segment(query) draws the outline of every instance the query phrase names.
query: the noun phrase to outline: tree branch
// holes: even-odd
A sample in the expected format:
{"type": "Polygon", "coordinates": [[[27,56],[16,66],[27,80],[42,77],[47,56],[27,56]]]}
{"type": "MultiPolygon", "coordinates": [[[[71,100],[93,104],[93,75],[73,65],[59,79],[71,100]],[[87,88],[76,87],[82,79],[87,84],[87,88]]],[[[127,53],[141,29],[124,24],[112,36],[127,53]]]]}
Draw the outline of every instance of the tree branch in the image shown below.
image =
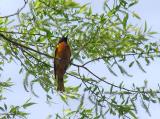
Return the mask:
{"type": "Polygon", "coordinates": [[[30,50],[31,51],[35,52],[41,55],[43,55],[50,58],[54,58],[54,57],[49,55],[45,53],[43,53],[41,52],[26,46],[22,44],[18,43],[14,41],[9,38],[8,38],[2,34],[0,32],[0,36],[5,40],[15,45],[16,46],[26,49],[30,50]]]}
{"type": "MultiPolygon", "coordinates": [[[[115,58],[117,56],[113,55],[109,55],[111,56],[103,56],[96,58],[90,60],[84,63],[82,66],[84,66],[92,62],[100,60],[105,59],[115,58]]],[[[152,51],[154,52],[148,52],[150,53],[145,52],[141,53],[129,53],[123,54],[120,56],[125,56],[123,57],[130,56],[142,55],[153,54],[156,52],[152,51]]],[[[160,55],[155,55],[158,57],[160,57],[160,55]]],[[[160,51],[158,52],[159,54],[160,52],[160,51]]]]}
{"type": "MultiPolygon", "coordinates": [[[[13,31],[1,31],[0,29],[0,32],[4,33],[15,34],[27,35],[38,36],[46,36],[46,35],[38,33],[33,34],[35,33],[25,33],[13,31]]],[[[53,37],[55,36],[50,36],[53,37]]]]}
{"type": "MultiPolygon", "coordinates": [[[[129,92],[134,93],[146,93],[143,91],[141,92],[136,90],[132,90],[122,87],[116,85],[106,81],[102,79],[95,74],[86,67],[84,66],[87,64],[93,61],[99,60],[100,59],[107,58],[116,57],[114,56],[108,56],[110,57],[105,56],[103,57],[97,58],[87,62],[82,65],[80,65],[72,63],[70,64],[78,68],[82,68],[89,72],[91,74],[98,79],[103,82],[111,86],[115,87],[119,89],[122,89],[129,92]]],[[[45,57],[56,59],[55,57],[48,55],[50,54],[43,53],[41,52],[26,46],[22,44],[16,42],[12,40],[10,39],[12,38],[7,38],[7,37],[0,33],[0,35],[2,38],[8,42],[9,42],[18,47],[32,51],[44,56],[47,56],[45,57]]],[[[130,54],[126,54],[123,56],[137,55],[141,55],[136,53],[131,53],[130,54]]],[[[53,68],[54,67],[49,65],[50,64],[44,63],[47,64],[47,66],[49,66],[53,68]]],[[[31,56],[34,58],[39,61],[39,59],[35,58],[37,57],[31,56]]],[[[74,76],[68,73],[66,73],[72,76],[74,76]]],[[[75,76],[74,77],[78,78],[80,77],[75,76]]],[[[140,53],[143,54],[147,54],[145,53],[140,53]]],[[[154,53],[153,51],[152,53],[154,53]]],[[[43,63],[45,62],[41,62],[43,63]]],[[[159,93],[158,91],[157,93],[159,93]]]]}

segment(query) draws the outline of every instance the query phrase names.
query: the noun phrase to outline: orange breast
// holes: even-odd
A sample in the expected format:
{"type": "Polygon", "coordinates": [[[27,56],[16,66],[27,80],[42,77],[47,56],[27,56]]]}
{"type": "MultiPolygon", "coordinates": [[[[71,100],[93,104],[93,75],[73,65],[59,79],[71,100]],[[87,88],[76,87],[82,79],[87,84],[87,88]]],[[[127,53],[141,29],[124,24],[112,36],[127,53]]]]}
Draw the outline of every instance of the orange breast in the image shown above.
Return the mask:
{"type": "Polygon", "coordinates": [[[71,56],[69,56],[70,54],[70,49],[67,43],[63,42],[59,43],[57,46],[57,50],[56,57],[59,58],[66,58],[71,56]]]}

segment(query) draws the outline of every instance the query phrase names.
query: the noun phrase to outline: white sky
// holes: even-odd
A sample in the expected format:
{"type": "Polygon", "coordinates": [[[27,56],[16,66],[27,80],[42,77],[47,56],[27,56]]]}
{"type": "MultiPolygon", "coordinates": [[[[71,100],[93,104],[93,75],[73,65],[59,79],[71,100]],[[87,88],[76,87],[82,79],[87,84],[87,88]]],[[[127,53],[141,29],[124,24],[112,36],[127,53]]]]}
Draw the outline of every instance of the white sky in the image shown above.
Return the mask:
{"type": "MultiPolygon", "coordinates": [[[[23,87],[22,82],[23,75],[19,75],[18,72],[19,67],[15,64],[7,64],[5,67],[5,72],[2,73],[3,75],[0,79],[10,77],[12,77],[15,82],[15,86],[12,89],[12,91],[7,91],[6,95],[8,98],[8,104],[12,104],[19,105],[21,104],[30,97],[32,97],[33,101],[34,101],[40,104],[30,107],[32,108],[28,111],[33,113],[31,115],[28,119],[44,119],[46,118],[48,114],[52,114],[56,112],[59,112],[64,106],[64,104],[60,101],[58,101],[58,97],[54,100],[56,104],[50,106],[45,103],[45,92],[41,90],[40,86],[35,88],[39,91],[36,92],[41,96],[39,98],[35,98],[32,94],[25,92],[23,87]]],[[[142,23],[146,20],[148,24],[148,26],[152,27],[152,29],[158,32],[160,32],[160,17],[159,12],[160,14],[160,9],[159,4],[160,6],[160,1],[158,0],[140,0],[139,4],[136,6],[134,10],[140,15],[142,19],[141,23],[142,23]]],[[[160,77],[159,69],[160,65],[160,59],[157,59],[157,60],[147,67],[145,67],[147,73],[145,74],[140,70],[136,67],[135,67],[129,71],[135,74],[133,78],[123,77],[117,77],[124,79],[129,86],[130,82],[134,82],[138,85],[142,85],[143,84],[143,80],[147,79],[151,87],[155,88],[160,81],[159,77],[160,77]]],[[[23,5],[23,0],[0,0],[0,16],[6,15],[14,12],[23,5]]],[[[149,117],[143,109],[139,110],[138,117],[141,119],[157,119],[159,116],[160,110],[160,106],[159,104],[155,104],[150,106],[151,113],[152,117],[149,117]]],[[[102,11],[101,10],[101,5],[100,3],[104,0],[98,0],[100,1],[94,0],[90,0],[94,9],[98,12],[102,11]]],[[[87,0],[75,0],[82,3],[87,0]]],[[[109,75],[109,79],[113,78],[117,79],[111,75],[109,75]]],[[[97,67],[98,70],[102,70],[102,67],[98,66],[100,67],[97,67]]],[[[113,82],[116,81],[117,80],[113,80],[113,82]]],[[[159,36],[156,37],[159,39],[159,36]]],[[[103,74],[105,73],[104,71],[103,74]]]]}

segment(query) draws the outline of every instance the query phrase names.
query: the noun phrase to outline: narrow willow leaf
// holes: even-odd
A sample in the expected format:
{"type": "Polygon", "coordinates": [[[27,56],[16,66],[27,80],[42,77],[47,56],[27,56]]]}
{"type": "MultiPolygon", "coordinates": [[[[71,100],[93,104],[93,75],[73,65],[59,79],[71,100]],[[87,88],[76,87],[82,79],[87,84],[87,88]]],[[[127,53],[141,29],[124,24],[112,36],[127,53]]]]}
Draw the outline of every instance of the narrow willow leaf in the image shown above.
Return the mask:
{"type": "Polygon", "coordinates": [[[126,7],[127,3],[125,0],[120,0],[120,5],[123,5],[121,6],[126,7]]]}
{"type": "Polygon", "coordinates": [[[110,90],[110,94],[112,94],[113,89],[113,85],[111,85],[110,90]]]}
{"type": "Polygon", "coordinates": [[[37,103],[31,102],[29,103],[27,103],[23,105],[23,108],[26,109],[26,108],[35,104],[37,103]]]}
{"type": "Polygon", "coordinates": [[[64,103],[68,105],[68,104],[66,95],[60,94],[60,98],[61,98],[63,102],[66,102],[64,103]]]}
{"type": "Polygon", "coordinates": [[[118,64],[118,67],[121,73],[127,75],[127,76],[132,77],[132,75],[128,74],[128,73],[123,67],[118,64]]]}
{"type": "Polygon", "coordinates": [[[4,109],[7,110],[7,106],[4,102],[4,109]]]}
{"type": "Polygon", "coordinates": [[[137,59],[136,62],[139,68],[145,73],[146,73],[146,72],[137,59]]]}
{"type": "Polygon", "coordinates": [[[71,112],[71,109],[67,109],[63,111],[66,113],[67,114],[71,112]]]}
{"type": "Polygon", "coordinates": [[[26,117],[29,113],[24,112],[20,111],[18,111],[17,113],[16,111],[16,115],[23,116],[21,117],[26,117]]]}
{"type": "Polygon", "coordinates": [[[92,15],[92,8],[90,7],[88,12],[88,16],[92,15]]]}
{"type": "Polygon", "coordinates": [[[134,61],[132,61],[129,65],[129,67],[132,67],[134,63],[134,61]]]}
{"type": "Polygon", "coordinates": [[[153,99],[151,99],[152,104],[153,103],[157,103],[157,101],[153,99]]]}
{"type": "Polygon", "coordinates": [[[110,68],[111,67],[107,65],[108,70],[115,76],[117,76],[117,74],[110,68]]]}
{"type": "MultiPolygon", "coordinates": [[[[131,101],[133,108],[134,106],[134,110],[137,114],[137,108],[133,99],[133,98],[129,101],[131,101]]],[[[136,97],[135,96],[135,98],[136,98],[136,97]]]]}
{"type": "Polygon", "coordinates": [[[66,96],[68,96],[68,97],[72,99],[76,99],[76,101],[79,97],[77,95],[71,94],[66,96]]]}
{"type": "Polygon", "coordinates": [[[130,3],[128,7],[131,7],[137,4],[138,2],[138,0],[135,0],[131,3],[130,3]]]}
{"type": "Polygon", "coordinates": [[[35,92],[33,88],[35,82],[38,82],[38,80],[32,80],[34,81],[30,82],[30,88],[31,92],[34,96],[39,97],[35,92]]]}
{"type": "Polygon", "coordinates": [[[82,13],[85,11],[87,11],[87,5],[90,3],[88,3],[84,5],[80,7],[80,8],[79,12],[82,13]]]}
{"type": "Polygon", "coordinates": [[[128,17],[128,13],[127,13],[123,20],[122,25],[123,23],[123,28],[126,29],[126,27],[129,15],[128,17]]]}
{"type": "Polygon", "coordinates": [[[133,118],[131,119],[139,119],[135,116],[137,115],[132,111],[129,111],[129,113],[133,118]]]}
{"type": "Polygon", "coordinates": [[[23,68],[20,68],[19,73],[20,75],[23,71],[23,68]]]}
{"type": "Polygon", "coordinates": [[[147,22],[145,20],[144,32],[148,31],[147,30],[147,22]]]}
{"type": "Polygon", "coordinates": [[[149,35],[152,35],[157,34],[159,33],[152,31],[154,32],[148,32],[149,35]]]}
{"type": "Polygon", "coordinates": [[[142,94],[144,100],[149,101],[150,98],[144,94],[142,94]]]}
{"type": "Polygon", "coordinates": [[[150,63],[150,62],[148,58],[145,58],[145,60],[148,66],[150,63]]]}
{"type": "Polygon", "coordinates": [[[80,103],[77,109],[77,111],[81,109],[84,103],[84,101],[85,95],[83,94],[81,98],[80,103]]]}
{"type": "Polygon", "coordinates": [[[150,117],[151,115],[149,109],[146,103],[142,100],[142,106],[148,114],[150,117]]]}
{"type": "Polygon", "coordinates": [[[28,84],[29,72],[26,72],[25,76],[23,80],[23,85],[26,92],[30,92],[28,90],[28,84]]]}
{"type": "Polygon", "coordinates": [[[137,13],[133,12],[132,13],[133,17],[138,18],[136,19],[141,19],[139,15],[137,13]]]}
{"type": "Polygon", "coordinates": [[[65,3],[66,8],[67,7],[78,8],[80,7],[80,5],[72,0],[67,0],[65,3]]]}
{"type": "Polygon", "coordinates": [[[0,106],[0,110],[2,111],[6,111],[3,109],[4,108],[0,106]]]}

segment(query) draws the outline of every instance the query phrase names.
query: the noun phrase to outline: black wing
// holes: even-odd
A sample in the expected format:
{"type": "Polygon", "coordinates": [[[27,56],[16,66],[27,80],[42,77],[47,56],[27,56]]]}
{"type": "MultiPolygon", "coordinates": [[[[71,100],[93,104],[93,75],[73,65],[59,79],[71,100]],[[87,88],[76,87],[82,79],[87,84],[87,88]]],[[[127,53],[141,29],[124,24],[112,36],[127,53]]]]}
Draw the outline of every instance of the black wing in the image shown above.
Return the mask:
{"type": "Polygon", "coordinates": [[[57,47],[56,47],[54,60],[54,70],[55,80],[56,78],[56,59],[57,61],[56,57],[57,51],[57,47]]]}

